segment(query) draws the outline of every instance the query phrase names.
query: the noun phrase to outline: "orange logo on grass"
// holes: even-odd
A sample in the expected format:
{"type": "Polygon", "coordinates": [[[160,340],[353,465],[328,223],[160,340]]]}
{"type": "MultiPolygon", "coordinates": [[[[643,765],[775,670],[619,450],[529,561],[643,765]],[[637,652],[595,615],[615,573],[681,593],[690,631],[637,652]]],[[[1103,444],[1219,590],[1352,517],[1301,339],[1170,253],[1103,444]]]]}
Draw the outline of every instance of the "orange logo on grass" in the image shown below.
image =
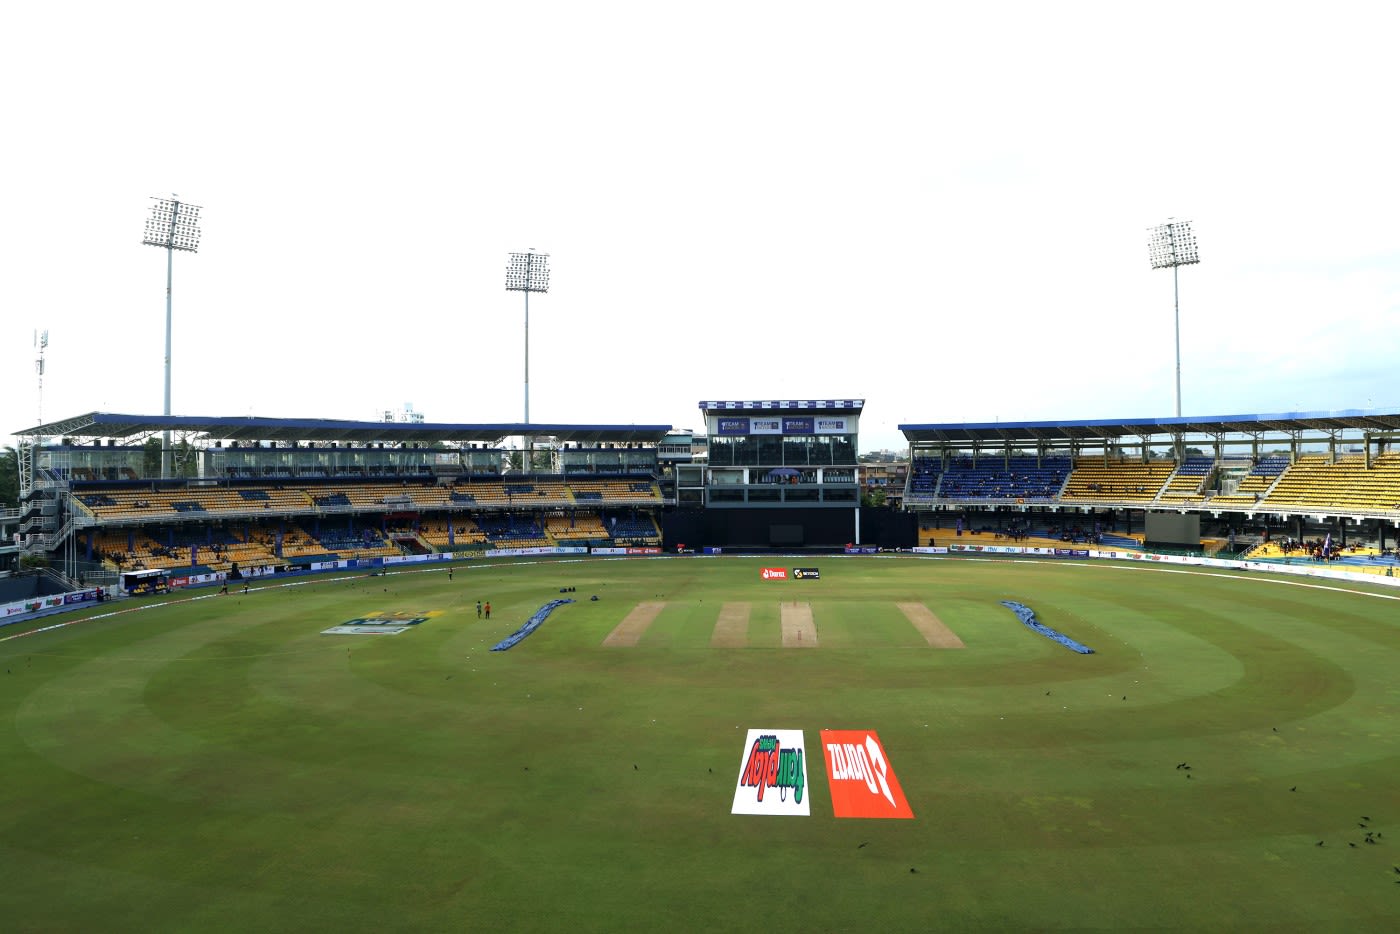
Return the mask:
{"type": "Polygon", "coordinates": [[[845,731],[823,730],[820,735],[831,794],[834,816],[838,818],[895,818],[910,819],[914,816],[875,731],[845,731]]]}

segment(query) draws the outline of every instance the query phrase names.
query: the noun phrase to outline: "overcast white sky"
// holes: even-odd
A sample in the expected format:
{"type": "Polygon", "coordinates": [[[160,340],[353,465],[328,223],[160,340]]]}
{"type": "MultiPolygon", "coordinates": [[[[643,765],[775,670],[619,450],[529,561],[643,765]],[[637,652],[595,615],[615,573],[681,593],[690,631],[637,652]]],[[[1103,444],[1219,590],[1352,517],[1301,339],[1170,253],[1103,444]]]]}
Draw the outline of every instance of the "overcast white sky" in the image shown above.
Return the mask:
{"type": "Polygon", "coordinates": [[[904,447],[899,423],[1171,416],[1174,410],[1172,273],[1148,268],[1147,228],[1173,217],[1192,220],[1202,263],[1180,270],[1185,415],[1356,408],[1400,410],[1400,142],[1394,3],[961,3],[127,3],[11,4],[0,49],[5,102],[0,245],[0,438],[40,421],[33,331],[50,331],[41,409],[44,422],[97,410],[158,415],[163,405],[165,252],[140,244],[151,196],[175,194],[203,207],[200,251],[175,254],[173,411],[177,414],[370,419],[409,403],[433,422],[516,422],[524,416],[522,295],[503,290],[507,253],[532,248],[551,254],[551,292],[530,302],[530,412],[533,422],[700,425],[699,399],[865,398],[861,448],[904,447]]]}

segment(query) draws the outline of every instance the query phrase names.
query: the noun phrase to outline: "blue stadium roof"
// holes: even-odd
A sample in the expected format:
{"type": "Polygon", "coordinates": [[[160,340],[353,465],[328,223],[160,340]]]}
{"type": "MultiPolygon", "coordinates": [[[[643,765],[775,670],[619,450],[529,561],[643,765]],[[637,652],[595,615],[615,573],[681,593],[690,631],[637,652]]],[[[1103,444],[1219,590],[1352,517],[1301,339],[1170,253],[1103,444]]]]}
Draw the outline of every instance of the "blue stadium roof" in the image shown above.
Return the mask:
{"type": "Polygon", "coordinates": [[[953,443],[1023,442],[1079,440],[1107,440],[1144,437],[1287,434],[1308,431],[1331,433],[1400,433],[1400,414],[1371,410],[1342,410],[1338,411],[1131,419],[1114,419],[979,423],[903,424],[897,426],[911,444],[934,442],[953,443]]]}
{"type": "Polygon", "coordinates": [[[755,401],[701,401],[698,406],[704,411],[749,412],[793,411],[860,412],[864,403],[864,399],[844,399],[840,400],[777,400],[755,401]]]}
{"type": "Polygon", "coordinates": [[[349,442],[355,443],[474,442],[496,443],[510,436],[554,437],[562,442],[594,443],[656,443],[671,429],[665,425],[582,425],[503,423],[478,424],[393,422],[316,419],[237,417],[155,416],[96,412],[15,432],[19,436],[68,437],[87,439],[121,439],[167,431],[198,435],[207,440],[349,442]]]}

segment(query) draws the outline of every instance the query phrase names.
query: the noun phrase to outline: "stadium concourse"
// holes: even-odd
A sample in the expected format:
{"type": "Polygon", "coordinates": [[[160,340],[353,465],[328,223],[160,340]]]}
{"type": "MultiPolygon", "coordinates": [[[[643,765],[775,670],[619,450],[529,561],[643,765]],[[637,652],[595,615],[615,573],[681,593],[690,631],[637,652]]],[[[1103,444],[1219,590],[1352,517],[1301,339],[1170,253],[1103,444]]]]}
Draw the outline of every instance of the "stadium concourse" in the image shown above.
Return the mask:
{"type": "Polygon", "coordinates": [[[1121,549],[1174,549],[1279,561],[1336,561],[1393,574],[1396,530],[1400,525],[1400,414],[1366,411],[1104,421],[900,425],[910,447],[901,509],[862,507],[857,433],[864,400],[701,402],[707,433],[697,437],[662,425],[473,424],[90,414],[18,431],[21,505],[15,549],[54,570],[52,587],[117,582],[123,573],[164,570],[195,583],[246,573],[292,572],[339,562],[381,563],[414,555],[454,557],[546,551],[742,549],[838,551],[851,546],[906,548],[978,543],[1058,545],[1089,542],[1121,549]],[[159,438],[167,430],[176,438],[170,466],[164,467],[159,438]]]}

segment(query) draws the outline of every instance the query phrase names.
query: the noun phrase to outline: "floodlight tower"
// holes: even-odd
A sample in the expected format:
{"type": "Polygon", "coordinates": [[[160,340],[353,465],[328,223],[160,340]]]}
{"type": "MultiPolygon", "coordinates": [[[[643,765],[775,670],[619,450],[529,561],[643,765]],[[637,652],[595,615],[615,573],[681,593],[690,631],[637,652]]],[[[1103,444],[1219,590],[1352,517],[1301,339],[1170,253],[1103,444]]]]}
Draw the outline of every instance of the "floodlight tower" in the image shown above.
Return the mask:
{"type": "MultiPolygon", "coordinates": [[[[177,194],[168,198],[152,198],[151,216],[147,219],[143,244],[167,249],[166,327],[165,340],[164,415],[171,416],[171,342],[172,326],[171,302],[173,267],[173,252],[177,250],[197,252],[200,236],[198,223],[200,207],[179,201],[177,194]]],[[[162,452],[162,479],[170,477],[171,433],[168,426],[163,435],[162,452]]]]}
{"type": "Polygon", "coordinates": [[[1178,266],[1199,263],[1196,240],[1190,228],[1190,221],[1180,221],[1169,218],[1168,222],[1149,229],[1149,256],[1152,269],[1169,267],[1173,269],[1174,299],[1176,387],[1176,416],[1180,418],[1182,414],[1178,266]]]}
{"type": "Polygon", "coordinates": [[[38,391],[38,424],[43,425],[42,407],[43,403],[43,379],[45,372],[45,352],[49,342],[49,333],[46,329],[41,332],[35,331],[34,342],[38,352],[38,356],[35,363],[36,368],[38,391]]]}
{"type": "Polygon", "coordinates": [[[536,253],[532,250],[527,253],[510,253],[506,275],[506,291],[523,291],[525,312],[524,399],[524,423],[529,425],[529,327],[528,300],[530,292],[547,293],[549,284],[548,254],[536,253]]]}

